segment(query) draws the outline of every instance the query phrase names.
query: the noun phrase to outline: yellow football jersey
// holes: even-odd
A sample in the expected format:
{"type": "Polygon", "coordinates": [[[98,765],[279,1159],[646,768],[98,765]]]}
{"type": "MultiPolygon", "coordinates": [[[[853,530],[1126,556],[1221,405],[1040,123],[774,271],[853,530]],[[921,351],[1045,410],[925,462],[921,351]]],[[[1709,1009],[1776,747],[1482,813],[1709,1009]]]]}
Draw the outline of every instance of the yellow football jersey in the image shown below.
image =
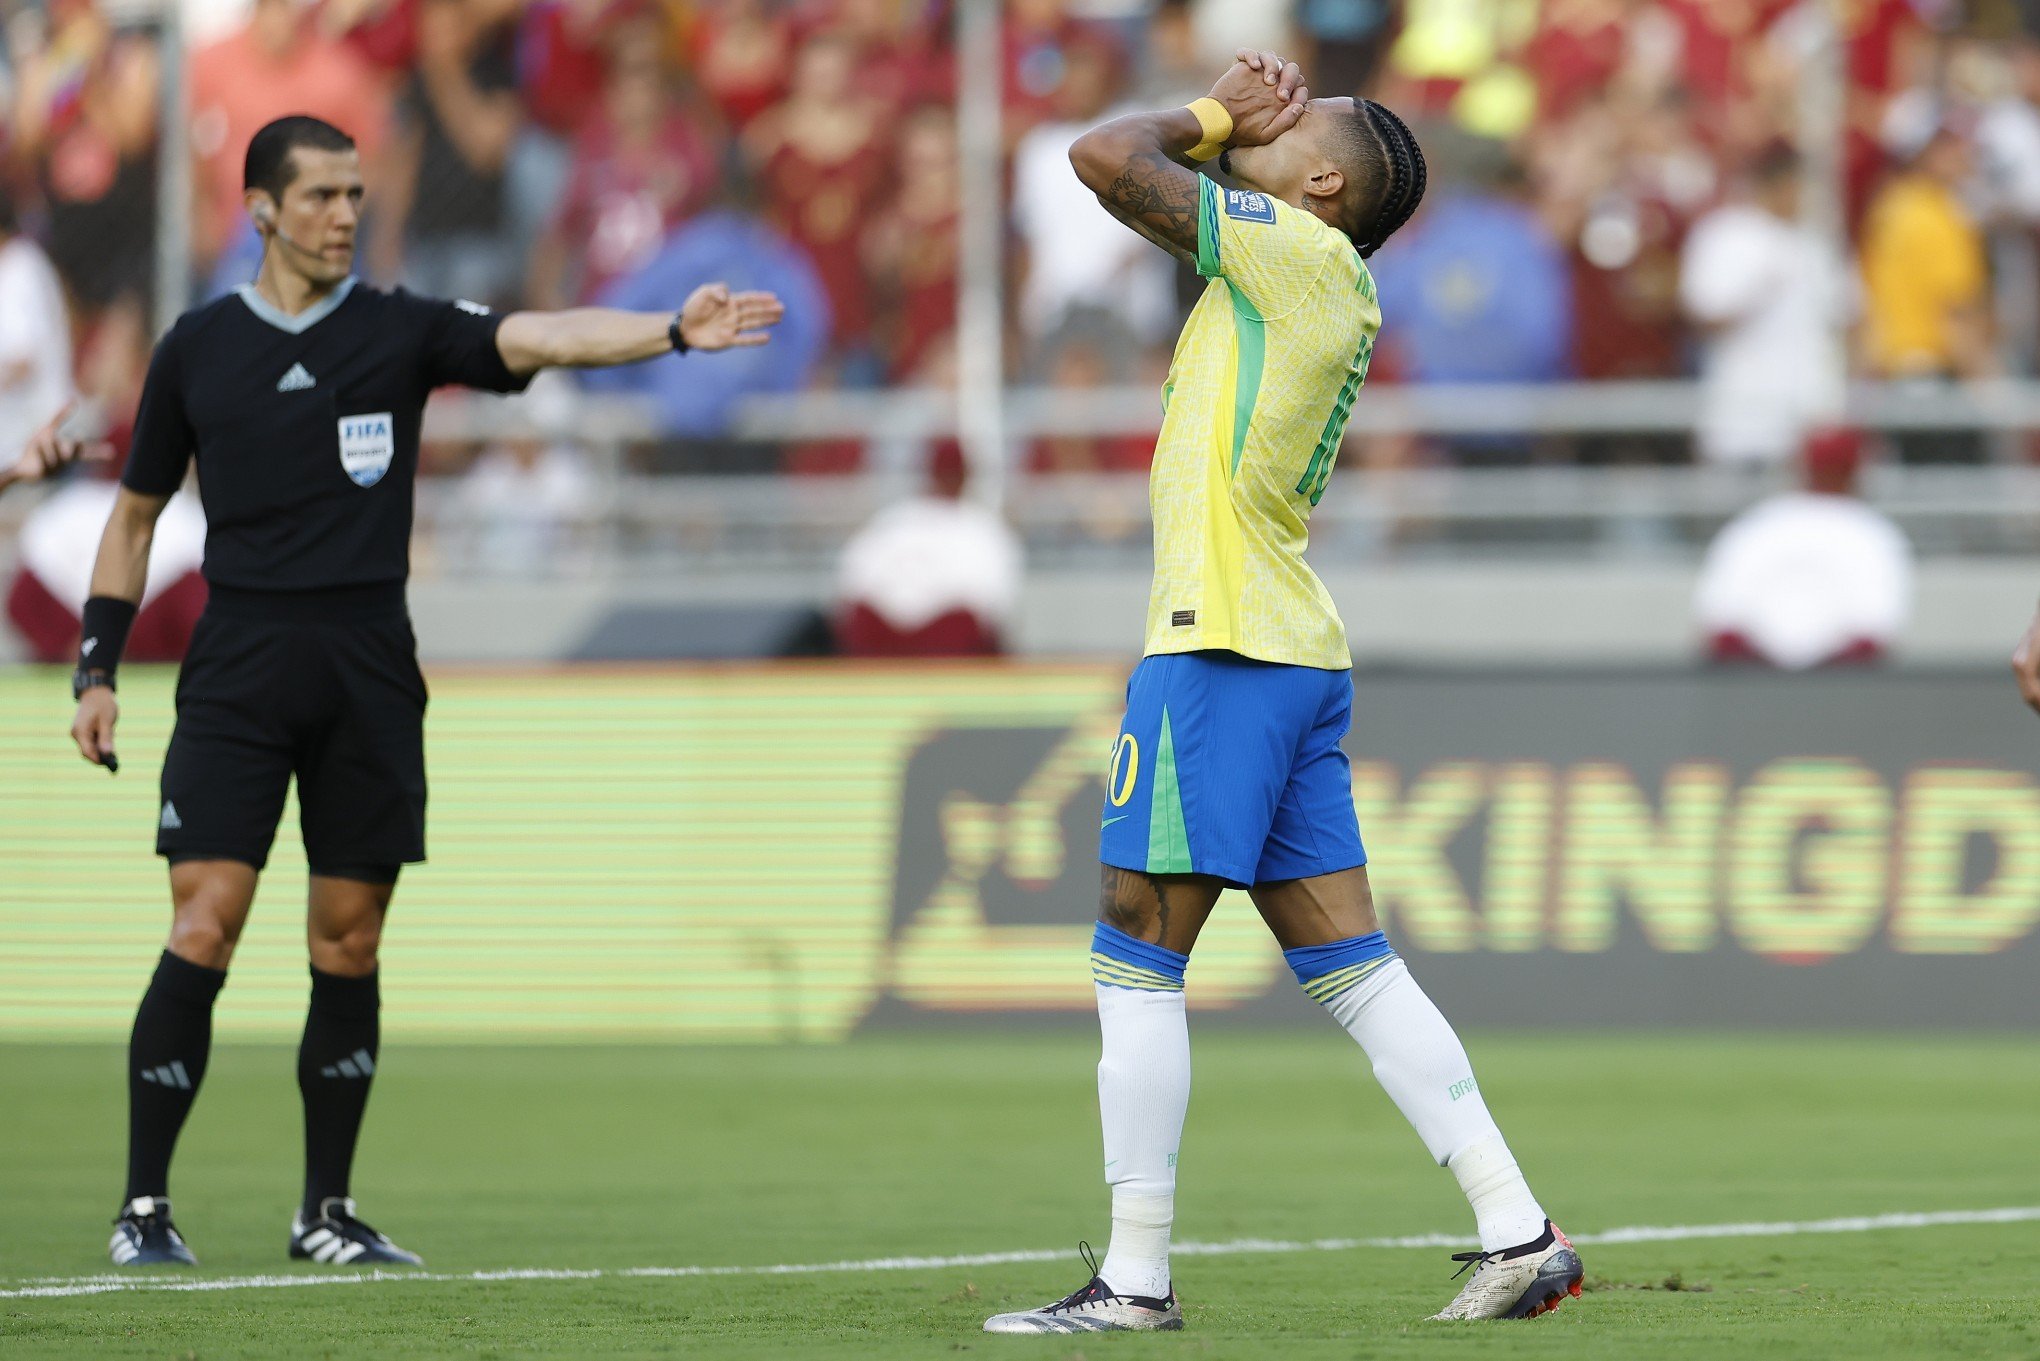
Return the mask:
{"type": "Polygon", "coordinates": [[[1375,283],[1350,239],[1309,212],[1254,191],[1224,189],[1208,178],[1200,181],[1198,271],[1211,281],[1179,336],[1164,394],[1165,415],[1149,478],[1155,558],[1145,655],[1223,649],[1261,660],[1327,669],[1349,669],[1352,660],[1342,622],[1326,589],[1304,560],[1308,516],[1323,494],[1355,398],[1366,374],[1380,319],[1375,283]]]}

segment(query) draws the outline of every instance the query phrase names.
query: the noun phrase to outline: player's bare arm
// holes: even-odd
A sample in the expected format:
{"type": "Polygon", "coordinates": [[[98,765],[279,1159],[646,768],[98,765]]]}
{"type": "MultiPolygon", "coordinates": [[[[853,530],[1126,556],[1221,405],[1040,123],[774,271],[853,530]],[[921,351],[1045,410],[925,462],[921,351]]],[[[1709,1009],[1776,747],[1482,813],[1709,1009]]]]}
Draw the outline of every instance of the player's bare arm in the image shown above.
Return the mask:
{"type": "Polygon", "coordinates": [[[2012,659],[2012,667],[2022,697],[2029,706],[2040,712],[2040,612],[2035,617],[2016,647],[2012,659]]]}
{"type": "Polygon", "coordinates": [[[111,445],[102,441],[86,441],[64,435],[63,428],[75,409],[75,403],[70,403],[31,437],[20,454],[11,465],[0,467],[0,493],[17,483],[31,483],[45,479],[75,461],[102,462],[111,457],[113,450],[111,445]]]}
{"type": "MultiPolygon", "coordinates": [[[[155,526],[170,498],[143,495],[123,486],[119,490],[97,553],[90,591],[93,603],[105,599],[124,607],[125,618],[115,623],[123,637],[142,601],[155,526]]],[[[91,654],[87,654],[77,677],[78,703],[70,733],[85,762],[113,767],[118,707],[110,673],[91,669],[91,654]]],[[[98,630],[99,620],[87,619],[85,629],[89,643],[98,630]]]]}
{"type": "Polygon", "coordinates": [[[614,309],[587,308],[550,312],[518,312],[505,317],[497,333],[497,347],[508,369],[520,375],[548,367],[601,367],[642,362],[676,350],[675,335],[686,349],[708,351],[761,346],[769,341],[769,329],[784,316],[784,306],[774,294],[761,291],[733,291],[724,283],[710,283],[693,290],[678,314],[633,312],[614,309]]]}
{"type": "Polygon", "coordinates": [[[1297,124],[1309,99],[1299,68],[1269,53],[1243,53],[1205,99],[1185,108],[1124,116],[1097,127],[1079,138],[1069,152],[1074,170],[1110,213],[1146,237],[1185,260],[1196,259],[1199,176],[1192,166],[1234,146],[1262,146],[1297,124]]]}

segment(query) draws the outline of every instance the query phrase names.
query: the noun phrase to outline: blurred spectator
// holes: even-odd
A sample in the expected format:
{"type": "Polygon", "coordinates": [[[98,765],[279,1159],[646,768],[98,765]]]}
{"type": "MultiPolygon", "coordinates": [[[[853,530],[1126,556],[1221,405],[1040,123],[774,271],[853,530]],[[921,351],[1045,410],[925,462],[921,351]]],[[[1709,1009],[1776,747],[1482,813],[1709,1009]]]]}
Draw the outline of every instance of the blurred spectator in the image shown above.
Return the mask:
{"type": "Polygon", "coordinates": [[[274,118],[294,113],[310,114],[335,124],[357,140],[373,192],[381,183],[372,173],[386,134],[388,97],[382,76],[352,46],[321,34],[312,22],[312,10],[297,0],[254,0],[247,24],[238,32],[194,51],[190,63],[190,142],[197,164],[195,192],[195,251],[202,267],[208,267],[243,220],[243,173],[246,148],[255,131],[274,118]]]}
{"type": "Polygon", "coordinates": [[[740,132],[782,97],[793,50],[793,24],[767,0],[723,0],[718,4],[704,7],[692,35],[692,65],[703,90],[731,128],[740,132]]]}
{"type": "Polygon", "coordinates": [[[420,0],[417,18],[419,68],[399,100],[399,131],[392,141],[385,192],[373,220],[373,274],[383,279],[398,278],[424,294],[496,304],[509,298],[520,262],[506,233],[505,171],[524,116],[516,93],[512,29],[484,0],[420,0]]]}
{"type": "Polygon", "coordinates": [[[47,255],[35,241],[22,234],[11,193],[0,182],[0,457],[11,462],[30,437],[61,409],[72,393],[72,349],[70,324],[61,283],[47,255]]]}
{"type": "Polygon", "coordinates": [[[1578,376],[1591,379],[1676,377],[1685,370],[1687,357],[1679,300],[1680,251],[1694,215],[1714,197],[1717,181],[1714,162],[1698,141],[1689,102],[1675,91],[1636,105],[1619,105],[1597,111],[1611,119],[1615,139],[1597,187],[1584,204],[1571,240],[1576,254],[1573,273],[1576,315],[1593,319],[1577,333],[1576,368],[1578,376]]]}
{"type": "Polygon", "coordinates": [[[1983,108],[1977,130],[1984,214],[1991,230],[1991,265],[1996,281],[2003,346],[2016,372],[2031,377],[2040,367],[2040,38],[2027,36],[2006,47],[2002,87],[1994,91],[1983,108]]]}
{"type": "Polygon", "coordinates": [[[1906,171],[1889,182],[1875,197],[1866,222],[1863,255],[1866,314],[1866,355],[1873,372],[1886,378],[1975,377],[1991,371],[1988,281],[1983,235],[1960,196],[1973,168],[1968,139],[1946,124],[1932,131],[1906,171]]]}
{"type": "MultiPolygon", "coordinates": [[[[1067,325],[1051,344],[1043,385],[1060,392],[1079,393],[1135,380],[1128,362],[1132,355],[1116,328],[1094,316],[1067,325]]],[[[1128,434],[1112,435],[1070,434],[1043,436],[1036,441],[1028,459],[1032,471],[1048,473],[1147,471],[1155,443],[1152,435],[1128,434]]]]}
{"type": "Polygon", "coordinates": [[[711,358],[670,355],[634,366],[582,371],[579,381],[590,391],[640,394],[654,401],[664,429],[671,435],[710,439],[724,435],[737,405],[748,396],[798,391],[807,385],[823,353],[830,328],[829,301],[821,280],[805,252],[754,217],[729,207],[708,212],[682,226],[642,269],[617,281],[598,301],[604,305],[647,311],[677,310],[695,286],[722,279],[734,290],[761,289],[777,293],[787,310],[769,346],[728,350],[711,358]]]}
{"type": "Polygon", "coordinates": [[[1055,120],[1040,123],[1020,140],[1013,158],[1013,214],[1023,252],[1018,318],[1023,333],[1036,345],[1057,330],[1073,311],[1104,310],[1144,344],[1166,342],[1176,324],[1172,260],[1167,254],[1124,227],[1070,171],[1069,150],[1077,138],[1111,114],[1121,60],[1112,46],[1096,41],[1072,45],[1064,55],[1065,69],[1054,104],[1055,120]]]}
{"type": "Polygon", "coordinates": [[[1848,271],[1824,237],[1799,225],[1803,173],[1797,153],[1780,143],[1766,152],[1752,168],[1747,199],[1717,209],[1697,223],[1684,248],[1680,290],[1687,312],[1705,337],[1701,365],[1702,403],[1696,442],[1702,458],[1723,463],[1782,463],[1797,450],[1808,427],[1840,417],[1845,375],[1840,335],[1849,318],[1852,290],[1848,271]]]}
{"type": "Polygon", "coordinates": [[[946,47],[953,24],[942,0],[824,0],[832,24],[857,52],[856,82],[861,91],[872,96],[896,111],[927,103],[953,104],[956,97],[954,66],[946,47]]]}
{"type": "Polygon", "coordinates": [[[117,29],[89,0],[58,0],[49,13],[50,30],[39,48],[27,52],[16,80],[11,141],[13,154],[31,166],[47,219],[46,237],[51,261],[87,317],[122,299],[148,298],[154,278],[157,68],[155,48],[139,33],[117,29]]]}
{"type": "Polygon", "coordinates": [[[1140,82],[1132,101],[1145,110],[1184,105],[1207,93],[1214,80],[1214,65],[1199,52],[1192,0],[1160,0],[1149,13],[1141,51],[1140,82]]]}
{"type": "Polygon", "coordinates": [[[574,145],[572,174],[555,217],[534,258],[528,298],[535,307],[557,307],[598,296],[617,278],[643,266],[681,222],[701,208],[711,198],[716,174],[712,153],[674,98],[647,24],[622,27],[612,44],[610,66],[600,105],[591,113],[574,145]]]}
{"type": "Polygon", "coordinates": [[[952,334],[956,325],[959,258],[960,182],[956,131],[949,111],[937,106],[925,106],[909,116],[900,134],[898,188],[890,203],[877,214],[865,237],[864,250],[879,305],[876,332],[890,382],[905,382],[924,365],[933,347],[952,334]]]}
{"type": "Polygon", "coordinates": [[[1551,0],[1540,7],[1538,27],[1527,45],[1525,56],[1537,82],[1539,119],[1547,123],[1571,117],[1582,104],[1596,98],[1613,81],[1624,60],[1629,43],[1627,21],[1633,8],[1627,0],[1551,0]]]}
{"type": "Polygon", "coordinates": [[[1008,0],[1003,6],[1002,49],[1006,65],[1004,91],[1006,134],[1009,146],[1041,120],[1059,116],[1069,107],[1062,88],[1069,75],[1069,63],[1076,49],[1093,46],[1103,40],[1102,32],[1071,14],[1068,0],[1008,0]]]}
{"type": "Polygon", "coordinates": [[[656,25],[633,26],[629,0],[531,0],[523,10],[517,35],[516,56],[518,87],[530,123],[563,139],[572,138],[601,96],[613,62],[616,29],[630,29],[632,38],[647,44],[646,56],[658,61],[656,25]]]}
{"type": "MultiPolygon", "coordinates": [[[[601,100],[608,71],[608,57],[622,34],[632,30],[635,0],[528,0],[517,23],[515,47],[517,85],[525,117],[510,150],[504,173],[506,232],[512,257],[523,263],[532,259],[544,231],[554,222],[573,167],[574,137],[601,100]]],[[[654,22],[636,25],[655,56],[662,36],[654,22]]]]}
{"type": "Polygon", "coordinates": [[[1414,382],[1539,382],[1569,377],[1575,335],[1570,278],[1564,251],[1526,200],[1526,185],[1519,166],[1500,146],[1475,144],[1463,153],[1469,163],[1455,181],[1438,186],[1411,225],[1391,240],[1377,258],[1384,316],[1393,317],[1393,330],[1384,329],[1384,343],[1393,343],[1403,372],[1414,382]]]}
{"type": "Polygon", "coordinates": [[[1694,604],[1713,659],[1724,662],[1759,662],[1789,670],[1882,659],[1902,632],[1909,614],[1912,584],[1912,547],[1887,516],[1860,501],[1854,491],[1861,458],[1861,438],[1851,431],[1828,430],[1808,439],[1804,453],[1805,490],[1772,496],[1732,519],[1708,549],[1694,604]]]}
{"type": "MultiPolygon", "coordinates": [[[[117,483],[104,477],[73,479],[36,507],[22,527],[16,572],[7,594],[7,614],[35,661],[68,665],[77,658],[84,603],[88,597],[98,543],[118,493],[117,483]]],[[[182,657],[208,596],[201,570],[206,524],[196,496],[188,490],[173,496],[155,527],[140,610],[124,653],[132,661],[175,661],[182,657]]]]}
{"type": "Polygon", "coordinates": [[[1297,0],[1292,19],[1308,46],[1303,65],[1315,94],[1326,96],[1362,94],[1370,90],[1384,58],[1400,32],[1399,6],[1390,0],[1297,0]]]}
{"type": "Polygon", "coordinates": [[[545,577],[565,575],[584,569],[589,559],[589,533],[600,504],[599,485],[583,451],[571,441],[575,402],[574,386],[562,374],[541,374],[526,393],[511,399],[520,408],[512,422],[519,434],[488,446],[462,478],[454,498],[459,520],[466,530],[463,558],[470,568],[496,576],[545,577]]]}
{"type": "Polygon", "coordinates": [[[883,102],[862,89],[856,79],[857,50],[846,35],[827,29],[808,38],[797,53],[789,98],[754,121],[748,139],[770,219],[806,252],[827,289],[832,320],[830,339],[835,358],[848,364],[850,381],[875,380],[876,359],[869,347],[874,305],[858,247],[860,234],[884,191],[891,166],[890,130],[883,102]]]}
{"type": "Polygon", "coordinates": [[[992,655],[1006,650],[1005,635],[1017,602],[1023,568],[1019,537],[994,511],[963,498],[967,477],[964,455],[954,440],[938,443],[930,460],[927,492],[883,510],[847,544],[838,575],[835,629],[839,651],[846,655],[872,657],[992,655]]]}

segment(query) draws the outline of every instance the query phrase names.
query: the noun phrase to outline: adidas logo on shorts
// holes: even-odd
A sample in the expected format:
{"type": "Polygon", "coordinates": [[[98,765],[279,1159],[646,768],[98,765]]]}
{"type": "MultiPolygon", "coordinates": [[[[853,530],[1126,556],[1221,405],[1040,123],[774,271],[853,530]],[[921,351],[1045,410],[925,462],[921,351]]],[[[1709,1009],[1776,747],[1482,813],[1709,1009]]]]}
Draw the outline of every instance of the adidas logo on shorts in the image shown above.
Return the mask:
{"type": "Polygon", "coordinates": [[[163,805],[158,826],[162,830],[180,830],[183,825],[173,802],[167,801],[163,805]]]}

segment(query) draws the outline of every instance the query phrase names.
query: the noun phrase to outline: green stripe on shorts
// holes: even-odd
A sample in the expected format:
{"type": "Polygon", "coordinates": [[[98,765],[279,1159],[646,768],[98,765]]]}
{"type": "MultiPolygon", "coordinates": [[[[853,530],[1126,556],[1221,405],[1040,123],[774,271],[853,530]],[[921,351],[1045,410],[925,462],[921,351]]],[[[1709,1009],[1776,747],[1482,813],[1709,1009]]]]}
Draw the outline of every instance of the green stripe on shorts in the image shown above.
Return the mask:
{"type": "Polygon", "coordinates": [[[1165,706],[1162,716],[1150,809],[1150,822],[1146,871],[1150,873],[1193,873],[1185,816],[1182,807],[1169,715],[1165,706]]]}

